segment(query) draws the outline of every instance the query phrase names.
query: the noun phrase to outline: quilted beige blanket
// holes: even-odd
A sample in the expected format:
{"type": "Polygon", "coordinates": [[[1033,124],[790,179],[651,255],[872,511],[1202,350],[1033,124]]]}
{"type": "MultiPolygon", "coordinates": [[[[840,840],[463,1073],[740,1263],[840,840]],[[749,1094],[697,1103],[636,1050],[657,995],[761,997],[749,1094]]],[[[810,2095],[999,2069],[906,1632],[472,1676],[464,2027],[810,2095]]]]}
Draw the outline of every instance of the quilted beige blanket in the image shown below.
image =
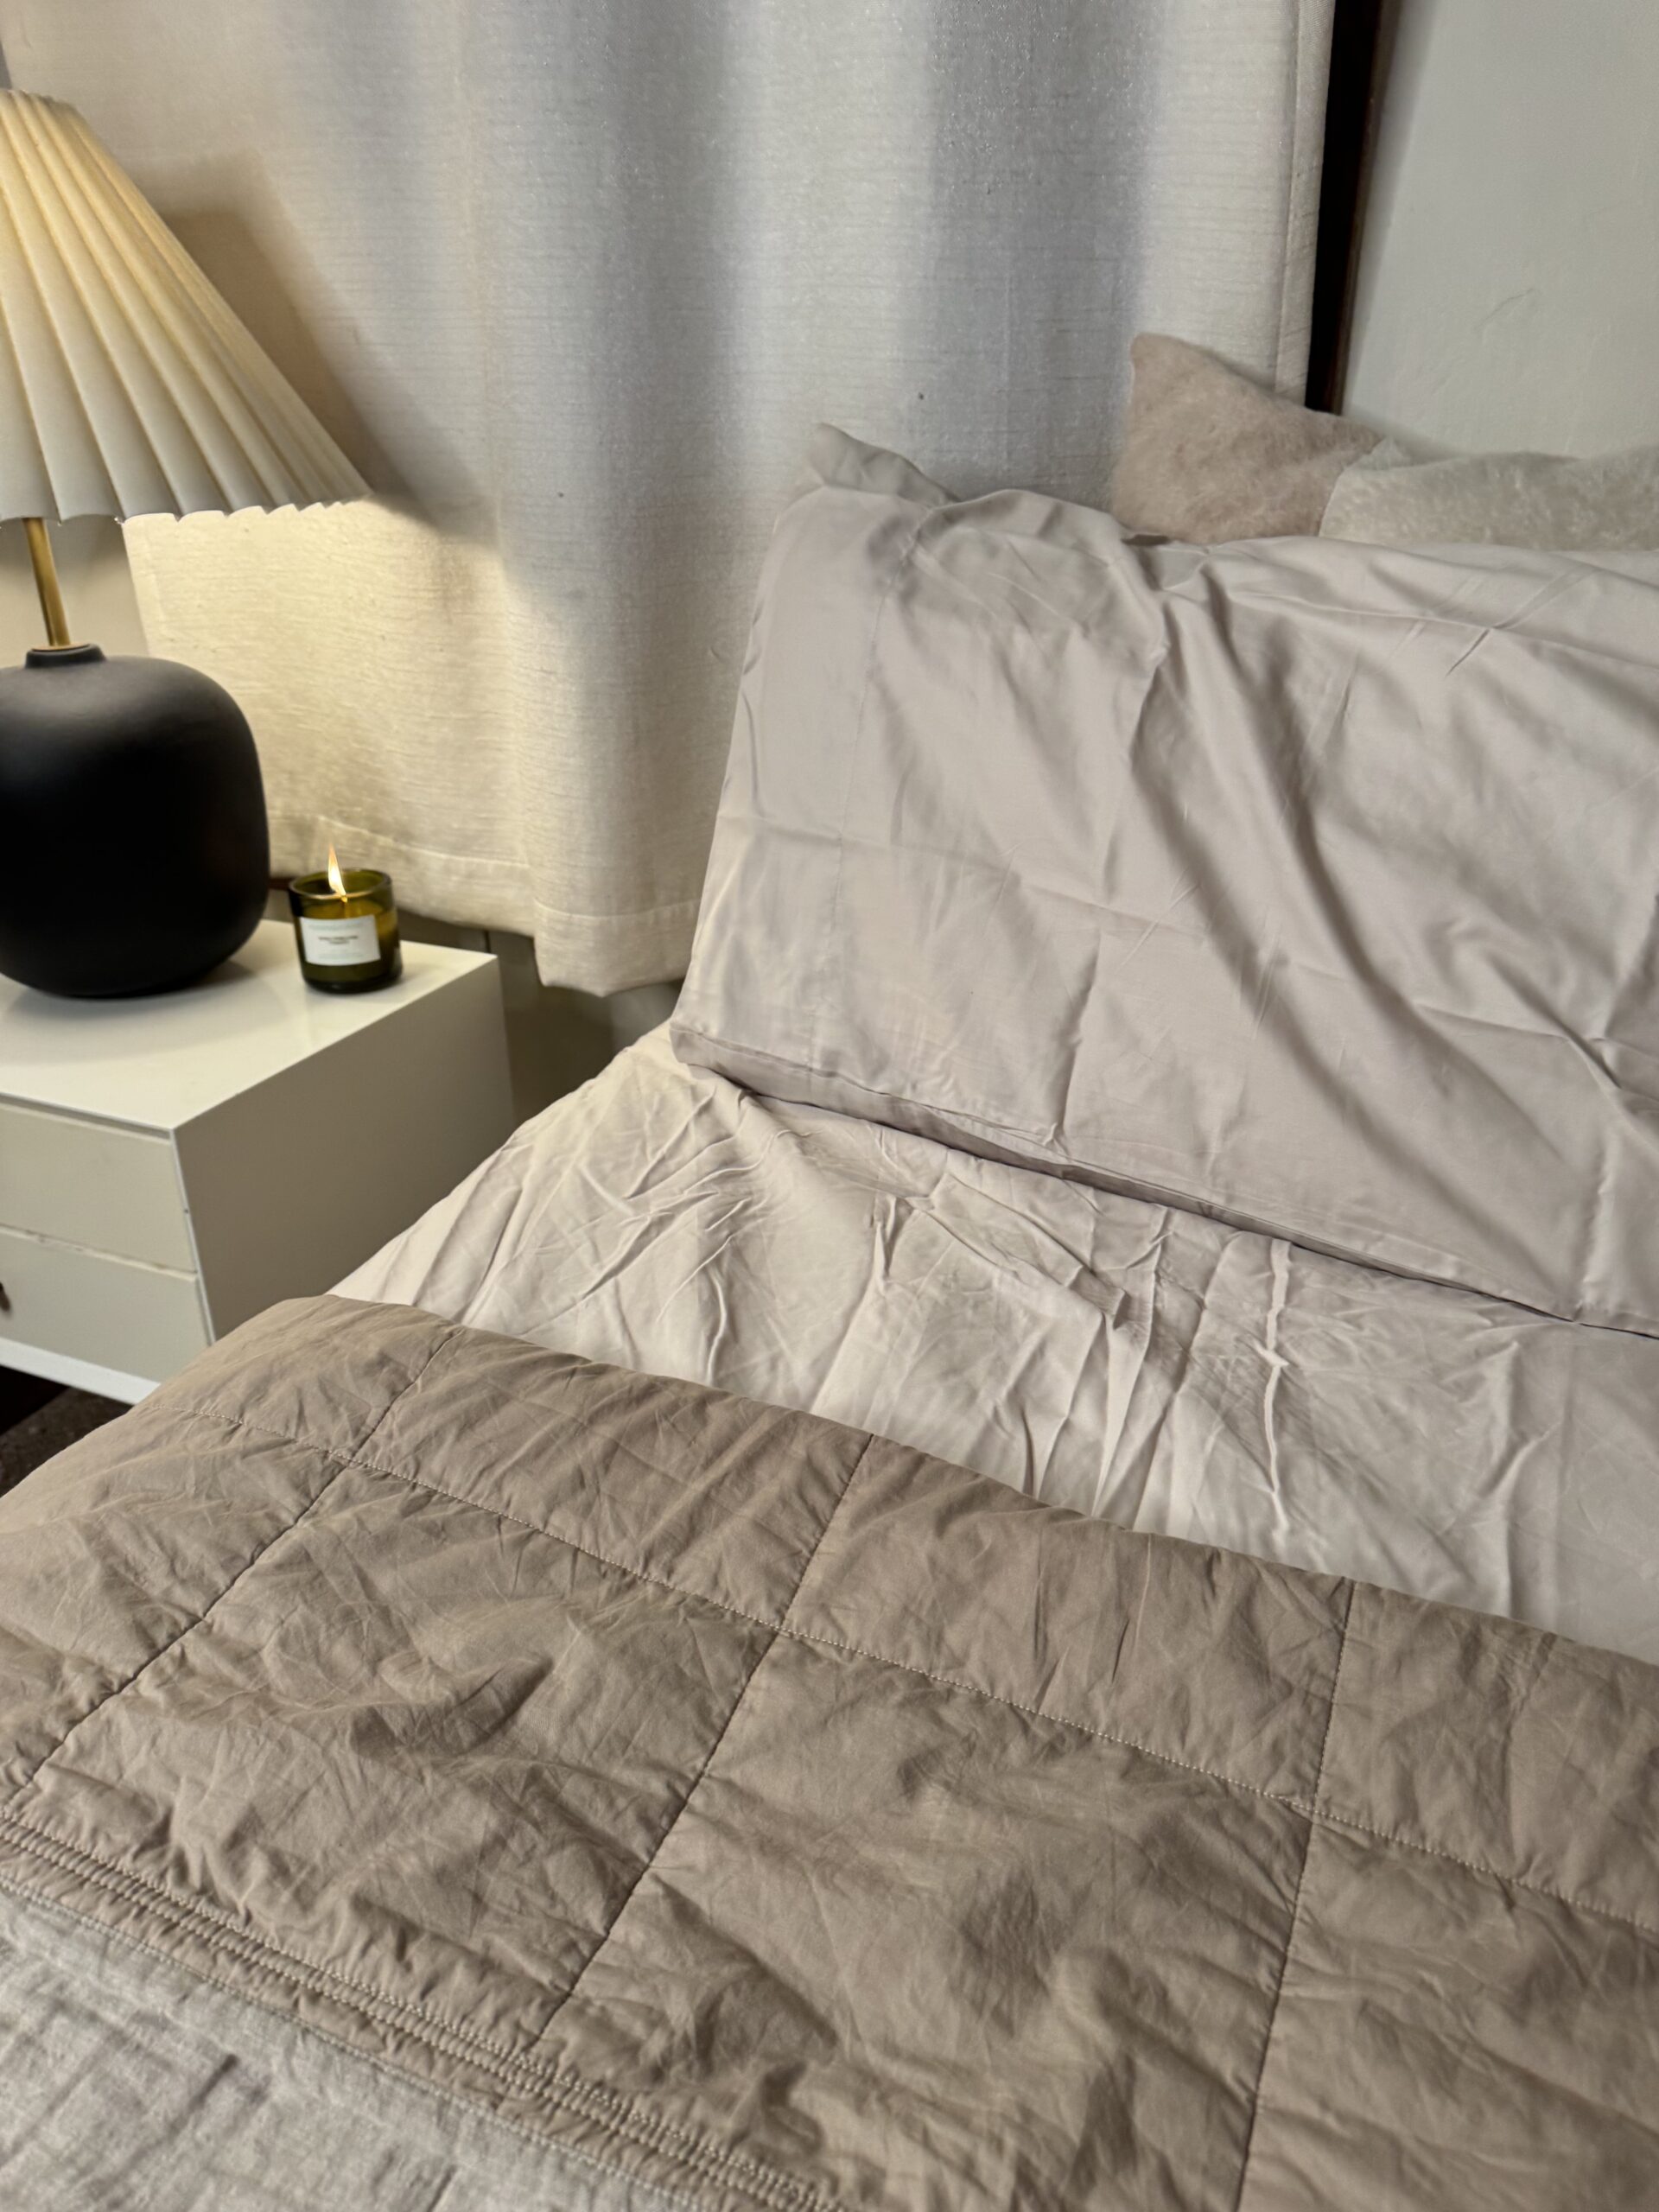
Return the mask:
{"type": "Polygon", "coordinates": [[[9,2030],[0,2199],[8,2204],[707,2207],[914,2209],[1618,2208],[1659,2204],[1659,1673],[1520,1626],[1077,1518],[909,1451],[812,1419],[458,1328],[410,1310],[321,1300],[276,1309],[0,1503],[0,1998],[9,2030]]]}

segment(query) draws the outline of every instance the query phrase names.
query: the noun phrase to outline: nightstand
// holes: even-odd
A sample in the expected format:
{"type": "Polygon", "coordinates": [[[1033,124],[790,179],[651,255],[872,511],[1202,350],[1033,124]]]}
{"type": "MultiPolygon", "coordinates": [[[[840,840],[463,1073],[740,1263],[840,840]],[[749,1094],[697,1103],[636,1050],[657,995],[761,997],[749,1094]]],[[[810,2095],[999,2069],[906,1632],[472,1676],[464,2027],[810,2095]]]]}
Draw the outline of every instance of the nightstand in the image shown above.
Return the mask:
{"type": "Polygon", "coordinates": [[[235,959],[187,990],[153,998],[96,1001],[52,999],[0,980],[0,1364],[131,1401],[217,1337],[276,1300],[325,1290],[454,1185],[511,1131],[512,1114],[498,968],[493,957],[406,942],[403,979],[377,992],[332,997],[302,983],[290,926],[265,921],[235,959]]]}

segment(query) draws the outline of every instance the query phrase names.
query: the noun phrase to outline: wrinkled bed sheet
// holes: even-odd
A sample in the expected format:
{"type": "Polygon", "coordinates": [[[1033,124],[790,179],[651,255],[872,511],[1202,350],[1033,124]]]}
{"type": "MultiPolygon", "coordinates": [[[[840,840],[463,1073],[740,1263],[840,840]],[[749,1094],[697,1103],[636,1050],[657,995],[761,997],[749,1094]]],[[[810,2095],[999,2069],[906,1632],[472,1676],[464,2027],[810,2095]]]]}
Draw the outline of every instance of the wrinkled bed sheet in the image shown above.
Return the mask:
{"type": "Polygon", "coordinates": [[[1659,1340],[1548,1319],[1491,1297],[1423,1283],[812,1108],[778,1103],[679,1065],[660,1030],[522,1129],[470,1179],[340,1287],[349,1296],[398,1302],[563,1350],[826,1415],[1097,1516],[1496,1612],[1637,1656],[1659,1659],[1659,1340]]]}

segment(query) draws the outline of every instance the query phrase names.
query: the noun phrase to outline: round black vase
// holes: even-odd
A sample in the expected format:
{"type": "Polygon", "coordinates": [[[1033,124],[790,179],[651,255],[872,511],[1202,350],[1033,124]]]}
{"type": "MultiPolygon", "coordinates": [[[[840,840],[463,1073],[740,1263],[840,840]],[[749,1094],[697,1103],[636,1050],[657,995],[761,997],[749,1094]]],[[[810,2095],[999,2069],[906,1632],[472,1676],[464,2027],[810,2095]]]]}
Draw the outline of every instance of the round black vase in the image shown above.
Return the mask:
{"type": "Polygon", "coordinates": [[[269,882],[269,834],[259,766],[248,722],[227,692],[200,672],[162,659],[105,655],[95,645],[29,651],[25,665],[0,671],[0,972],[42,991],[70,996],[123,996],[166,991],[197,978],[240,948],[262,915],[269,882]]]}

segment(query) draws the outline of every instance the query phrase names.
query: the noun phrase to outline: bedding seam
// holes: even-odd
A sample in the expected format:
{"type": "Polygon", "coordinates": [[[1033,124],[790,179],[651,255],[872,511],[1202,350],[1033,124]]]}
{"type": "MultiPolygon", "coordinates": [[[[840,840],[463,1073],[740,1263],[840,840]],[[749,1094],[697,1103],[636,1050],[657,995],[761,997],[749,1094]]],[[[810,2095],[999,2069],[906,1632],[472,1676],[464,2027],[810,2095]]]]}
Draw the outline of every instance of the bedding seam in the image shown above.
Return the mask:
{"type": "Polygon", "coordinates": [[[258,1546],[201,1610],[188,1620],[124,1679],[107,1687],[20,1779],[6,1802],[14,1808],[79,1731],[111,1704],[130,1691],[149,1671],[197,1630],[276,1545],[293,1532],[313,1513],[361,1452],[365,1452],[396,1405],[420,1382],[437,1356],[460,1332],[449,1324],[416,1371],[385,1405],[348,1456],[301,1438],[285,1438],[294,1449],[308,1451],[335,1462],[334,1469],[315,1493],[258,1546]]]}
{"type": "Polygon", "coordinates": [[[1303,1893],[1319,1817],[1319,1806],[1324,1771],[1336,1716],[1341,1676],[1357,1586],[1351,1582],[1333,1674],[1325,1728],[1322,1733],[1304,1848],[1269,2012],[1251,2105],[1233,2212],[1243,2212],[1265,2081],[1291,1956],[1299,1927],[1303,1893]]]}
{"type": "MultiPolygon", "coordinates": [[[[404,1469],[359,1459],[352,1462],[359,1471],[372,1473],[479,1511],[555,1542],[603,1567],[774,1633],[780,1631],[782,1620],[769,1619],[730,1602],[688,1588],[652,1571],[611,1557],[563,1533],[523,1517],[498,1504],[448,1488],[404,1469]]],[[[176,1414],[211,1421],[254,1432],[331,1457],[338,1455],[327,1445],[306,1446],[305,1440],[211,1406],[175,1406],[170,1409],[176,1414]]],[[[871,1436],[863,1448],[867,1451],[877,1440],[871,1436]]]]}
{"type": "MultiPolygon", "coordinates": [[[[409,2071],[213,1972],[184,1965],[169,1953],[128,1929],[92,1919],[72,1906],[42,1894],[0,1870],[0,1889],[33,1910],[65,1919],[82,1929],[140,1952],[170,1970],[196,1979],[308,2037],[313,2037],[382,2075],[407,2092],[415,2078],[409,2071]]],[[[669,2203],[697,2209],[702,2201],[676,2189],[638,2177],[590,2152],[480,2104],[476,2100],[434,2081],[419,2082],[421,2093],[532,2145],[583,2164],[669,2203]]]]}
{"type": "MultiPolygon", "coordinates": [[[[1017,1712],[1054,1726],[1065,1728],[1300,1814],[1363,1833],[1385,1844],[1445,1859],[1479,1877],[1533,1893],[1659,1941],[1659,1925],[1589,1898],[1461,1855],[1443,1846],[1397,1831],[1385,1830],[1332,1807],[1320,1808],[1306,1797],[1270,1789],[1065,1714],[1032,1706],[958,1677],[944,1675],[866,1647],[767,1618],[598,1552],[563,1534],[518,1516],[492,1503],[442,1488],[421,1477],[377,1462],[353,1460],[358,1471],[375,1474],[477,1510],[541,1536],[606,1568],[791,1640],[842,1653],[1017,1712]]],[[[325,1457],[340,1457],[333,1446],[316,1444],[212,1406],[173,1406],[173,1413],[249,1430],[290,1445],[312,1449],[325,1457]]],[[[865,1451],[881,1440],[871,1437],[865,1451]]]]}
{"type": "MultiPolygon", "coordinates": [[[[1440,1845],[1373,1826],[1353,1815],[1314,1806],[1308,1799],[1253,1783],[1071,1716],[1030,1705],[963,1679],[942,1674],[857,1644],[772,1620],[585,1547],[573,1538],[512,1514],[499,1505],[435,1485],[423,1477],[372,1462],[358,1461],[359,1469],[474,1509],[542,1536],[605,1567],[767,1630],[902,1672],[1077,1732],[1294,1811],[1357,1829],[1382,1842],[1443,1859],[1478,1876],[1525,1890],[1659,1941],[1659,1926],[1605,1904],[1460,1855],[1440,1845]]],[[[303,1440],[213,1407],[174,1407],[175,1413],[244,1427],[296,1446],[303,1440]]],[[[1354,1589],[1359,1586],[1341,1577],[1335,1586],[1354,1589]]],[[[332,1448],[318,1444],[311,1447],[327,1456],[332,1448]]]]}
{"type": "MultiPolygon", "coordinates": [[[[976,1156],[1161,1205],[1250,1235],[1279,1240],[1337,1262],[1498,1301],[1542,1318],[1640,1336],[1652,1333],[1625,1318],[1586,1320],[1580,1306],[1569,1314],[1540,1304],[1515,1289],[1496,1289],[1451,1271],[1464,1264],[1456,1254],[1414,1244],[1402,1257],[1393,1251],[1359,1253],[1344,1216],[1311,1207],[1288,1228],[1266,1228],[1268,1214],[1209,1198],[1203,1191],[1159,1181],[1153,1173],[1109,1169],[1065,1153],[1044,1125],[1006,1120],[878,1086],[821,1064],[817,1057],[808,1062],[747,1043],[734,1046],[675,1014],[670,1021],[677,1041],[683,1038],[719,1055],[734,1049],[744,1058],[766,1061],[795,1077],[840,1084],[889,1105],[941,1121],[988,1146],[1002,1135],[1027,1139],[1043,1155],[1011,1160],[995,1151],[976,1156]]],[[[899,1119],[880,1123],[931,1142],[944,1141],[899,1119]]],[[[689,1065],[723,1074],[718,1058],[695,1058],[689,1065]]],[[[820,1099],[804,1097],[791,1102],[835,1112],[820,1099]]],[[[1185,1149],[1174,1156],[1184,1160],[1193,1156],[1185,1149]]],[[[1162,1149],[1138,1138],[1146,1149],[1162,1149]]],[[[741,1077],[725,1077],[744,1087],[741,1077]]]]}
{"type": "Polygon", "coordinates": [[[582,1980],[616,1931],[629,1906],[690,1809],[754,1684],[775,1649],[780,1637],[789,1635],[788,1618],[817,1555],[875,1441],[868,1435],[855,1458],[843,1483],[809,1550],[779,1619],[765,1649],[760,1652],[679,1804],[611,1918],[601,1938],[533,2040],[531,2051],[540,2048],[560,2016],[575,1996],[582,1980]]]}
{"type": "MultiPolygon", "coordinates": [[[[1300,1811],[1306,1802],[1246,1781],[1073,1717],[1032,1706],[962,1679],[944,1675],[849,1642],[770,1619],[601,1552],[565,1534],[527,1520],[495,1503],[445,1488],[420,1475],[378,1463],[357,1460],[357,1468],[481,1512],[554,1542],[601,1567],[663,1590],[690,1603],[704,1605],[772,1633],[853,1656],[1074,1731],[1215,1782],[1300,1811]]],[[[174,1413],[249,1428],[293,1444],[301,1440],[211,1407],[173,1407],[174,1413]]],[[[330,1446],[311,1447],[327,1454],[330,1446]]]]}
{"type": "MultiPolygon", "coordinates": [[[[152,1877],[109,1863],[87,1847],[45,1832],[14,1813],[0,1812],[0,1842],[10,1829],[15,1847],[131,1904],[143,1904],[143,1891],[209,1949],[349,2009],[354,2005],[381,2027],[401,2031],[452,2060],[477,2066],[510,2088],[570,2104],[593,2121],[645,2149],[753,2177],[733,2183],[774,2202],[781,2194],[806,2212],[840,2212],[837,2204],[786,2177],[753,2168],[738,2154],[723,2152],[666,2119],[637,2112],[618,2091],[517,2054],[422,2005],[293,1953],[268,1936],[237,1929],[202,1898],[173,1893],[152,1877]],[[341,1998],[329,1990],[330,1982],[351,1994],[341,1998]]],[[[24,1885],[14,1885],[38,1903],[55,1903],[24,1885]]],[[[101,1929],[110,1924],[79,1915],[101,1929]]],[[[198,1971],[175,1959],[181,1971],[198,1971]]]]}
{"type": "Polygon", "coordinates": [[[337,1967],[327,1967],[285,1947],[273,1937],[248,1934],[221,1908],[200,1897],[174,1891],[157,1877],[106,1860],[91,1848],[40,1827],[14,1811],[0,1812],[0,1837],[10,1828],[24,1832],[19,1846],[51,1863],[81,1860],[95,1870],[98,1885],[122,1895],[123,1888],[147,1892],[178,1917],[202,1922],[202,1940],[267,1952],[292,1969],[296,1979],[309,1975],[313,1983],[334,1984],[370,2006],[403,2015],[464,2046],[470,2046],[511,2066],[521,2063],[514,2053],[413,1999],[400,1998],[337,1967]]]}
{"type": "Polygon", "coordinates": [[[1659,1925],[1523,1876],[1506,1872],[1427,1840],[1382,1827],[1329,1804],[1318,1808],[1316,1817],[1327,1826],[1354,1830],[1384,1844],[1448,1861],[1472,1873],[1628,1929],[1652,1941],[1659,1942],[1659,1925]]]}

